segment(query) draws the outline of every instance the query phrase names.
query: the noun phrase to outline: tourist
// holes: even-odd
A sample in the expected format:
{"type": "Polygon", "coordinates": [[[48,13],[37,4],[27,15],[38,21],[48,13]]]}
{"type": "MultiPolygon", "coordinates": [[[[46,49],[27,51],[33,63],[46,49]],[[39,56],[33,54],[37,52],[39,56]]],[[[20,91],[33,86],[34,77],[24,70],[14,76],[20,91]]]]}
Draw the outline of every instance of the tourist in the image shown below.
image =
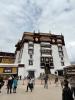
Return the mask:
{"type": "Polygon", "coordinates": [[[44,78],[44,88],[47,88],[48,90],[48,75],[46,74],[44,78]]]}
{"type": "Polygon", "coordinates": [[[7,81],[7,94],[10,93],[11,95],[12,91],[12,88],[13,80],[11,76],[10,76],[7,81]]]}
{"type": "Polygon", "coordinates": [[[74,100],[73,97],[71,90],[68,86],[68,82],[65,78],[64,83],[64,87],[62,91],[62,100],[74,100]]]}
{"type": "Polygon", "coordinates": [[[61,79],[60,81],[62,89],[64,88],[64,79],[61,79]]]}
{"type": "Polygon", "coordinates": [[[58,77],[56,75],[55,79],[55,83],[57,87],[58,85],[58,77]]]}
{"type": "Polygon", "coordinates": [[[70,81],[70,83],[72,94],[73,95],[74,93],[74,99],[75,97],[75,76],[72,76],[70,79],[69,83],[70,81]]]}
{"type": "Polygon", "coordinates": [[[1,94],[1,90],[4,84],[3,78],[1,76],[0,79],[0,92],[1,94]]]}
{"type": "Polygon", "coordinates": [[[31,91],[31,93],[33,89],[33,85],[34,83],[33,78],[29,77],[28,79],[27,88],[26,92],[28,92],[28,87],[31,91]]]}
{"type": "Polygon", "coordinates": [[[13,90],[13,93],[16,93],[17,83],[18,81],[16,77],[14,77],[12,86],[13,90]]]}

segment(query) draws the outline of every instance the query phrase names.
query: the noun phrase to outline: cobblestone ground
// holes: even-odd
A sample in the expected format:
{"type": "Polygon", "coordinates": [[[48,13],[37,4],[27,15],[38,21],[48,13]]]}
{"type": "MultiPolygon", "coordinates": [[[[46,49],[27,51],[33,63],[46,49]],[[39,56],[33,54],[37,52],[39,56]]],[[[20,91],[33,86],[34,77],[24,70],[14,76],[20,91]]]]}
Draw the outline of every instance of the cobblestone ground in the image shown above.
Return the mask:
{"type": "Polygon", "coordinates": [[[0,93],[0,100],[62,100],[62,90],[60,86],[61,85],[58,86],[54,86],[56,85],[52,82],[51,84],[49,83],[48,89],[45,89],[43,85],[42,86],[40,81],[36,81],[34,89],[32,92],[28,91],[29,92],[25,92],[26,90],[26,81],[24,84],[23,81],[19,81],[18,84],[17,93],[13,94],[14,93],[10,94],[7,94],[6,91],[6,87],[5,85],[2,89],[2,93],[0,93]]]}

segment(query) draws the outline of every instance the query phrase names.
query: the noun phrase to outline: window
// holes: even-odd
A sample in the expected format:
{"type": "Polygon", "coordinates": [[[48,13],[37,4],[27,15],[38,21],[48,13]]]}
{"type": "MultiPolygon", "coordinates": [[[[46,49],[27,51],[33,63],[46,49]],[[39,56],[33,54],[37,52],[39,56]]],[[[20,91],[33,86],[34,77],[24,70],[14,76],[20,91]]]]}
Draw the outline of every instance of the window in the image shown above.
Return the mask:
{"type": "Polygon", "coordinates": [[[30,59],[32,59],[32,55],[30,55],[30,59]]]}
{"type": "Polygon", "coordinates": [[[41,57],[41,62],[44,62],[44,57],[41,57]]]}
{"type": "Polygon", "coordinates": [[[33,42],[29,42],[28,45],[28,47],[33,47],[34,46],[33,42]]]}
{"type": "Polygon", "coordinates": [[[49,63],[49,57],[46,57],[45,60],[46,63],[49,63]]]}
{"type": "Polygon", "coordinates": [[[51,48],[51,44],[47,44],[43,43],[45,44],[40,44],[41,47],[47,48],[51,48]]]}
{"type": "Polygon", "coordinates": [[[63,60],[63,57],[61,57],[61,60],[63,60]]]}
{"type": "Polygon", "coordinates": [[[33,65],[33,60],[29,60],[29,65],[33,65]]]}
{"type": "Polygon", "coordinates": [[[46,64],[41,62],[41,66],[46,66],[44,65],[46,64]]]}
{"type": "Polygon", "coordinates": [[[29,44],[28,47],[33,47],[33,44],[29,44]]]}
{"type": "Polygon", "coordinates": [[[61,39],[57,39],[57,42],[62,42],[62,40],[61,39]]]}
{"type": "Polygon", "coordinates": [[[59,56],[63,56],[63,52],[61,51],[59,51],[59,56]]]}
{"type": "Polygon", "coordinates": [[[28,54],[33,54],[33,49],[28,49],[28,54]]]}
{"type": "Polygon", "coordinates": [[[53,58],[52,57],[48,60],[51,62],[53,62],[53,58]]]}
{"type": "Polygon", "coordinates": [[[61,66],[64,66],[64,62],[61,62],[61,66]]]}
{"type": "Polygon", "coordinates": [[[55,39],[52,39],[53,44],[55,41],[55,39]]]}
{"type": "Polygon", "coordinates": [[[42,54],[52,55],[52,50],[46,49],[42,49],[41,51],[41,55],[42,54]]]}
{"type": "Polygon", "coordinates": [[[50,66],[53,66],[53,62],[50,62],[50,66]]]}
{"type": "Polygon", "coordinates": [[[62,51],[62,46],[58,46],[58,51],[62,51]]]}

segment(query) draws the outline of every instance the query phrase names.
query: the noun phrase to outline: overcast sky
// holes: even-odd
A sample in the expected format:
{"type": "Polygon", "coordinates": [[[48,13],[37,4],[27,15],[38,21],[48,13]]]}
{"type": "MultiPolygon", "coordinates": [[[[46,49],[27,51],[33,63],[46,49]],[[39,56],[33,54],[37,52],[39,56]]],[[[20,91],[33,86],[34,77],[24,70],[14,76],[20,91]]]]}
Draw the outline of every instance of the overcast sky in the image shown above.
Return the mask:
{"type": "Polygon", "coordinates": [[[36,33],[39,29],[40,31],[41,32],[47,32],[51,31],[51,33],[57,34],[61,34],[61,32],[64,36],[64,40],[65,38],[67,52],[70,60],[73,61],[75,60],[75,0],[0,0],[0,51],[14,52],[15,50],[15,45],[19,39],[21,39],[22,36],[24,31],[29,31],[33,32],[35,29],[36,33]]]}

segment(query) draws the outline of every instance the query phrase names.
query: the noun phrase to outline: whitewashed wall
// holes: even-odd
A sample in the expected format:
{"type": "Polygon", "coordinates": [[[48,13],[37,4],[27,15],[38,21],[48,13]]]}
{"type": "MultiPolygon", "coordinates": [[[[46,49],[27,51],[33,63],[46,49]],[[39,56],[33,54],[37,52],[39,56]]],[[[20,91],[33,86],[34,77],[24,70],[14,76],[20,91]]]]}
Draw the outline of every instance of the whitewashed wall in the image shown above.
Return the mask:
{"type": "Polygon", "coordinates": [[[17,51],[16,56],[15,63],[18,63],[19,57],[19,55],[20,51],[17,51]]]}
{"type": "Polygon", "coordinates": [[[68,57],[67,52],[65,46],[63,46],[63,48],[64,58],[65,66],[71,65],[68,57]]]}
{"type": "Polygon", "coordinates": [[[34,44],[34,53],[33,58],[34,62],[34,66],[36,69],[35,73],[35,77],[38,77],[40,74],[40,45],[38,44],[34,44]]]}
{"type": "MultiPolygon", "coordinates": [[[[25,43],[24,45],[23,52],[21,60],[21,64],[25,64],[25,67],[23,68],[19,68],[18,72],[19,73],[17,74],[22,76],[23,79],[25,75],[26,77],[28,75],[28,71],[30,70],[35,71],[35,77],[39,77],[40,73],[43,73],[44,71],[44,69],[41,69],[40,66],[40,56],[41,58],[40,51],[40,44],[35,43],[34,46],[33,62],[33,65],[29,66],[29,61],[30,57],[28,53],[28,43],[25,43]]],[[[60,59],[57,45],[52,45],[52,53],[54,65],[54,69],[51,69],[51,73],[54,74],[57,69],[62,69],[64,66],[61,66],[61,59],[60,59]]],[[[63,46],[64,60],[65,66],[69,65],[70,65],[70,64],[67,53],[65,46],[63,46]]],[[[18,63],[19,51],[18,51],[16,55],[16,58],[15,63],[18,63]]]]}
{"type": "Polygon", "coordinates": [[[52,53],[54,65],[54,69],[51,70],[54,75],[55,70],[56,70],[61,67],[61,65],[59,55],[58,49],[57,45],[52,45],[52,53]]]}

